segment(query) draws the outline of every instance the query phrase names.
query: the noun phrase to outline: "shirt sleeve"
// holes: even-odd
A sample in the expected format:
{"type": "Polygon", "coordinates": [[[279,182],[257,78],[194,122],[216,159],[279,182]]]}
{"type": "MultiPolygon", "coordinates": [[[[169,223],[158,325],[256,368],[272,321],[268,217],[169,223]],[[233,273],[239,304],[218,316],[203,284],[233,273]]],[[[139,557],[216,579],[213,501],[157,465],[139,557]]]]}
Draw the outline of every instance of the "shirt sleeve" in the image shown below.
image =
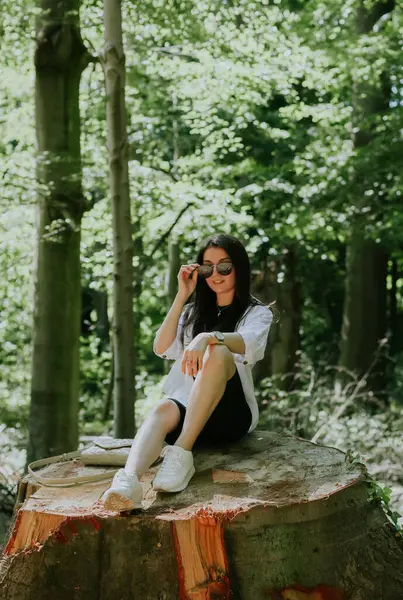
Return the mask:
{"type": "Polygon", "coordinates": [[[157,352],[155,346],[157,337],[161,327],[157,331],[154,339],[153,348],[154,353],[158,356],[164,359],[172,360],[176,360],[182,356],[184,350],[182,341],[181,340],[184,320],[185,314],[185,310],[184,308],[179,319],[178,324],[176,336],[174,340],[170,346],[162,354],[157,352]]]}
{"type": "Polygon", "coordinates": [[[264,357],[268,336],[273,316],[269,308],[265,306],[261,306],[257,305],[242,319],[240,324],[236,330],[243,338],[245,345],[245,352],[242,354],[233,353],[234,360],[243,364],[252,366],[264,357]]]}

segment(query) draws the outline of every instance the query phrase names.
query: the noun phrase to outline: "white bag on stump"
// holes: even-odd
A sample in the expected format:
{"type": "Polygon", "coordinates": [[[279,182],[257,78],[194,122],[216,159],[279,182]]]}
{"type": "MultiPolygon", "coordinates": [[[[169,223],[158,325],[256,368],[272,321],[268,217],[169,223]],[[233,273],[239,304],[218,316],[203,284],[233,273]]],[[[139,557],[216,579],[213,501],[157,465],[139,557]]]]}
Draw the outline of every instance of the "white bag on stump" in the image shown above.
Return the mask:
{"type": "Polygon", "coordinates": [[[86,484],[104,480],[110,480],[118,469],[91,473],[85,475],[81,475],[58,477],[51,476],[43,469],[52,465],[71,462],[73,464],[79,460],[81,464],[96,466],[110,466],[121,467],[125,466],[133,440],[131,439],[117,439],[105,436],[94,439],[91,443],[81,450],[37,460],[28,465],[28,474],[40,484],[44,486],[56,486],[63,487],[86,484]],[[37,469],[42,469],[39,475],[37,469]]]}
{"type": "Polygon", "coordinates": [[[90,445],[81,451],[81,457],[84,464],[91,465],[103,465],[123,467],[126,463],[129,454],[133,439],[116,439],[108,437],[99,437],[94,440],[91,445],[90,445]]]}

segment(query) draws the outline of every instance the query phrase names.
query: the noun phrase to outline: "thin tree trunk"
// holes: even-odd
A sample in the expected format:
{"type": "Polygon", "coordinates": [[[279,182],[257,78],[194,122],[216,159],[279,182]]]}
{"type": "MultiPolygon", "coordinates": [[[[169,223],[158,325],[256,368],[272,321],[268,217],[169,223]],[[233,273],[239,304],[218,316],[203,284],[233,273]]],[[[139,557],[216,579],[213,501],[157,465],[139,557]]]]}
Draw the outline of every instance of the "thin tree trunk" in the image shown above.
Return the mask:
{"type": "Polygon", "coordinates": [[[112,350],[111,365],[111,369],[108,383],[104,400],[103,421],[108,421],[113,397],[114,378],[115,379],[114,373],[115,367],[115,359],[114,354],[113,341],[111,342],[112,350]]]}
{"type": "Polygon", "coordinates": [[[121,0],[104,0],[104,18],[105,38],[104,65],[107,100],[107,117],[110,185],[110,194],[112,206],[114,251],[114,306],[113,329],[115,360],[114,403],[115,412],[114,418],[116,437],[133,437],[135,427],[133,406],[135,388],[134,384],[135,364],[133,318],[133,249],[128,168],[128,147],[126,127],[125,100],[125,59],[122,38],[121,0]]]}
{"type": "MultiPolygon", "coordinates": [[[[262,262],[260,271],[252,272],[251,293],[259,299],[259,300],[268,305],[276,300],[277,290],[278,285],[277,280],[277,264],[272,260],[269,261],[269,255],[266,255],[262,262]]],[[[273,326],[272,324],[269,334],[269,339],[265,349],[265,354],[263,359],[256,364],[253,370],[253,378],[256,385],[263,379],[271,376],[272,372],[271,358],[272,352],[273,326]]]]}
{"type": "Polygon", "coordinates": [[[297,279],[296,270],[297,258],[295,248],[289,247],[284,257],[282,268],[284,272],[284,280],[277,284],[276,307],[279,312],[279,321],[273,324],[270,340],[271,355],[271,370],[272,376],[276,377],[276,385],[282,389],[290,389],[293,385],[296,367],[297,352],[300,347],[300,336],[299,332],[301,321],[302,308],[301,289],[297,279]]]}
{"type": "Polygon", "coordinates": [[[38,149],[37,174],[41,190],[46,187],[46,193],[40,192],[38,199],[37,253],[31,394],[29,428],[28,461],[45,456],[75,449],[78,442],[79,350],[81,296],[80,275],[80,225],[84,207],[81,184],[79,86],[81,74],[88,62],[89,56],[81,39],[79,25],[80,0],[66,0],[62,3],[55,0],[41,0],[39,4],[40,14],[37,20],[35,61],[36,75],[35,89],[37,145],[38,149]]]}
{"type": "Polygon", "coordinates": [[[300,338],[299,331],[301,322],[302,306],[301,289],[296,274],[297,257],[294,247],[288,247],[281,262],[265,263],[260,281],[254,281],[253,292],[258,296],[260,300],[268,304],[275,300],[273,311],[275,316],[270,330],[268,343],[266,347],[264,359],[255,366],[254,373],[254,379],[256,383],[267,376],[276,376],[276,385],[282,389],[290,389],[294,380],[297,352],[300,346],[300,338]],[[278,282],[278,273],[280,269],[283,273],[284,277],[282,281],[278,282]]]}
{"type": "MultiPolygon", "coordinates": [[[[142,294],[143,284],[144,269],[142,268],[146,261],[144,251],[144,247],[141,229],[142,224],[139,212],[141,199],[137,198],[133,202],[134,212],[134,218],[132,226],[133,248],[136,267],[133,274],[133,292],[134,296],[133,313],[133,329],[134,351],[134,368],[136,367],[140,349],[141,325],[143,318],[143,307],[141,298],[142,294]]],[[[137,398],[137,390],[134,386],[133,401],[134,405],[137,398]]]]}
{"type": "Polygon", "coordinates": [[[396,258],[392,258],[391,263],[391,271],[390,275],[391,281],[391,287],[389,293],[389,320],[390,342],[390,352],[391,356],[395,356],[398,352],[398,320],[397,297],[397,284],[399,277],[398,263],[396,258]]]}
{"type": "MultiPolygon", "coordinates": [[[[364,200],[363,189],[356,201],[357,214],[352,226],[352,232],[347,246],[346,287],[341,342],[340,365],[343,369],[338,377],[342,381],[346,379],[342,371],[347,370],[359,377],[365,377],[371,387],[377,391],[384,389],[385,383],[385,364],[383,352],[379,350],[380,341],[386,337],[386,281],[388,256],[384,248],[366,235],[366,222],[360,211],[361,206],[364,200]]],[[[384,73],[376,83],[364,80],[356,82],[354,93],[354,146],[358,153],[371,142],[374,135],[370,123],[371,117],[387,110],[388,106],[389,87],[384,73]]],[[[394,9],[394,0],[372,4],[370,8],[365,7],[363,2],[359,3],[356,13],[356,29],[358,36],[370,33],[375,23],[386,13],[394,9]]],[[[381,198],[374,198],[371,209],[376,211],[381,204],[381,198]]],[[[368,197],[364,201],[368,205],[368,197]]]]}
{"type": "Polygon", "coordinates": [[[167,298],[167,310],[171,307],[177,293],[178,286],[178,282],[177,278],[180,267],[180,247],[178,242],[173,242],[171,239],[168,246],[168,259],[169,261],[166,288],[167,298]]]}
{"type": "MultiPolygon", "coordinates": [[[[178,285],[177,277],[180,267],[180,246],[178,242],[170,239],[168,245],[168,269],[165,290],[166,288],[167,306],[167,311],[169,310],[174,300],[177,293],[178,285]]],[[[164,373],[168,373],[171,367],[170,361],[166,360],[164,362],[164,373]]]]}
{"type": "Polygon", "coordinates": [[[366,240],[362,234],[362,227],[352,233],[347,251],[347,266],[344,317],[342,331],[340,363],[344,368],[360,377],[366,377],[377,391],[384,388],[384,354],[380,346],[380,341],[386,336],[386,282],[388,258],[387,253],[384,248],[370,240],[366,240]]]}

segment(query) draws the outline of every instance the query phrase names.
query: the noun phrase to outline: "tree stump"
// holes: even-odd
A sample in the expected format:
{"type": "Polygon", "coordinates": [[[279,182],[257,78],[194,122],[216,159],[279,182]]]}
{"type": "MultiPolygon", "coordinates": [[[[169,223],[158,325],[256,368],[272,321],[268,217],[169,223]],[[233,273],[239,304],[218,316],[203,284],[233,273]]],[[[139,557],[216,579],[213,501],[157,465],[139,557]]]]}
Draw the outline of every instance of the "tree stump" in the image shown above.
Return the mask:
{"type": "MultiPolygon", "coordinates": [[[[196,474],[187,489],[177,494],[157,494],[151,489],[152,469],[144,477],[144,510],[118,514],[104,510],[97,501],[109,483],[98,483],[65,488],[40,487],[25,477],[19,492],[27,497],[18,511],[13,529],[3,554],[0,569],[0,600],[168,600],[400,600],[403,596],[403,549],[401,541],[377,503],[369,500],[370,491],[364,466],[347,460],[344,452],[290,436],[255,431],[235,446],[195,452],[196,474]]],[[[76,461],[47,467],[47,475],[61,476],[94,471],[76,461]]]]}

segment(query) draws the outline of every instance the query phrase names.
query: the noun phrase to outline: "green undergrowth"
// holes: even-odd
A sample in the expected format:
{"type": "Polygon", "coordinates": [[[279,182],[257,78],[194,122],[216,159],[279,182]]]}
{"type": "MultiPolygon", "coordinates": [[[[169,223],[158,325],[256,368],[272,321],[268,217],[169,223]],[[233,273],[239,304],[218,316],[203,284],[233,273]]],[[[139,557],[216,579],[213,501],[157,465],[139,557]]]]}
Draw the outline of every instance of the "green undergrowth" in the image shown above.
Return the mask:
{"type": "MultiPolygon", "coordinates": [[[[372,475],[366,471],[365,480],[369,488],[369,492],[368,501],[378,504],[381,508],[391,524],[396,534],[400,537],[402,537],[403,528],[401,524],[402,516],[399,512],[393,509],[391,505],[391,499],[392,489],[389,487],[380,485],[372,475]]],[[[345,457],[346,462],[352,465],[363,465],[363,459],[357,452],[355,454],[348,450],[345,457]]]]}

